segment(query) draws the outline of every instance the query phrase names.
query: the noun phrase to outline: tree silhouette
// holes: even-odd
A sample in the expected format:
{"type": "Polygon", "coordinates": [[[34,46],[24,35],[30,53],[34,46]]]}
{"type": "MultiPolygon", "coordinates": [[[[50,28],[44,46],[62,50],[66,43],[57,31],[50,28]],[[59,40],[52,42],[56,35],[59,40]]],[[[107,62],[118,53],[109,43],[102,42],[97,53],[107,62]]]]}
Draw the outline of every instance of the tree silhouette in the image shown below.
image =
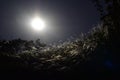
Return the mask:
{"type": "Polygon", "coordinates": [[[95,4],[97,8],[97,9],[101,15],[101,20],[103,24],[103,27],[107,29],[108,33],[108,39],[106,43],[106,50],[108,47],[108,53],[107,51],[108,55],[107,56],[113,61],[111,62],[115,62],[113,63],[118,66],[120,63],[119,64],[120,58],[119,60],[120,54],[119,55],[120,51],[119,49],[120,41],[120,36],[119,38],[120,30],[120,0],[93,0],[93,1],[95,4]],[[104,5],[102,5],[102,1],[104,1],[104,5]]]}
{"type": "Polygon", "coordinates": [[[101,16],[101,20],[103,23],[105,28],[106,26],[108,28],[109,36],[110,40],[112,41],[114,39],[119,41],[120,39],[118,36],[119,36],[120,30],[120,14],[119,16],[120,12],[120,9],[119,11],[120,7],[120,0],[93,0],[93,3],[94,1],[96,8],[97,6],[97,9],[99,12],[101,16]],[[102,1],[104,1],[104,4],[102,4],[102,1]]]}

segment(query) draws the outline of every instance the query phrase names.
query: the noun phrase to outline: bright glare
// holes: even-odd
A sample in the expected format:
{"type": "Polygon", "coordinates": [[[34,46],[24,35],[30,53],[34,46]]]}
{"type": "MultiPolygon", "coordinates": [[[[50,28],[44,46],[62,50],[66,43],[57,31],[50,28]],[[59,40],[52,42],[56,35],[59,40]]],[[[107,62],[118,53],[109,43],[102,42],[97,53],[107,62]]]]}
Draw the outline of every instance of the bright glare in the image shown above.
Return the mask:
{"type": "Polygon", "coordinates": [[[37,17],[33,19],[31,24],[34,30],[39,30],[37,31],[42,30],[45,28],[45,24],[43,20],[38,17],[37,17]]]}

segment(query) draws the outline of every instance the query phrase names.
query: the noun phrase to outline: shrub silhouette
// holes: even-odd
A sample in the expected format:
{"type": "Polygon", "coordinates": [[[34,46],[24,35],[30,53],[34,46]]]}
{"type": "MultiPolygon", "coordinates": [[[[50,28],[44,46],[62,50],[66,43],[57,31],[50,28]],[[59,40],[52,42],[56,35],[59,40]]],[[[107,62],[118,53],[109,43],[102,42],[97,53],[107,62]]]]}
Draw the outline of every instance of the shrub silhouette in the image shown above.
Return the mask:
{"type": "Polygon", "coordinates": [[[1,41],[1,46],[0,51],[2,56],[3,55],[5,56],[18,58],[19,60],[23,61],[23,65],[26,64],[24,65],[30,66],[36,69],[37,68],[38,70],[43,69],[49,69],[53,67],[57,70],[64,69],[68,68],[69,69],[74,65],[75,65],[83,61],[86,61],[89,57],[90,56],[94,54],[94,52],[98,46],[103,45],[104,45],[106,40],[107,40],[107,35],[108,35],[104,29],[100,26],[104,26],[103,25],[99,25],[99,26],[95,28],[88,33],[88,35],[85,35],[81,37],[82,39],[79,38],[74,40],[75,41],[67,42],[68,41],[58,44],[60,45],[55,45],[52,47],[45,47],[45,44],[42,44],[39,39],[34,43],[33,41],[27,41],[19,39],[14,40],[10,41],[1,41]],[[15,51],[10,51],[13,50],[15,51]]]}

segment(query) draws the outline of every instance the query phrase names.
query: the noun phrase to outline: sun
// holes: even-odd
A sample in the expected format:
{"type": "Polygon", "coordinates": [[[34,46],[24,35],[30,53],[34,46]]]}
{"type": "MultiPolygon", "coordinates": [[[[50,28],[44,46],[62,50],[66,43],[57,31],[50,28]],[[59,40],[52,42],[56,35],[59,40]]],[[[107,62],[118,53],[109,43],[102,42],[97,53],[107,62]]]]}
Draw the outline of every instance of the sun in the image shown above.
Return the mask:
{"type": "Polygon", "coordinates": [[[32,19],[31,24],[32,28],[37,31],[40,31],[44,29],[45,27],[45,23],[41,18],[37,17],[36,17],[32,19]]]}

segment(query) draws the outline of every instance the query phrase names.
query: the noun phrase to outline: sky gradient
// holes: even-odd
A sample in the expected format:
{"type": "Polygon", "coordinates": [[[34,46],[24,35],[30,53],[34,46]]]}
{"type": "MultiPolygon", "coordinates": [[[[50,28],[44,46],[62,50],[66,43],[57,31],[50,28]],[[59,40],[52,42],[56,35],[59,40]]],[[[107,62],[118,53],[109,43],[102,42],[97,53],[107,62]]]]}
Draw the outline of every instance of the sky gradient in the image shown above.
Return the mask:
{"type": "Polygon", "coordinates": [[[93,3],[89,0],[0,0],[0,39],[14,39],[18,38],[30,40],[34,40],[38,38],[39,38],[43,41],[48,42],[52,42],[60,40],[64,40],[76,34],[78,34],[82,32],[84,33],[89,31],[93,26],[99,22],[99,16],[97,11],[93,3]],[[46,23],[46,30],[42,32],[37,32],[32,29],[30,25],[30,21],[35,15],[39,15],[46,23]]]}

